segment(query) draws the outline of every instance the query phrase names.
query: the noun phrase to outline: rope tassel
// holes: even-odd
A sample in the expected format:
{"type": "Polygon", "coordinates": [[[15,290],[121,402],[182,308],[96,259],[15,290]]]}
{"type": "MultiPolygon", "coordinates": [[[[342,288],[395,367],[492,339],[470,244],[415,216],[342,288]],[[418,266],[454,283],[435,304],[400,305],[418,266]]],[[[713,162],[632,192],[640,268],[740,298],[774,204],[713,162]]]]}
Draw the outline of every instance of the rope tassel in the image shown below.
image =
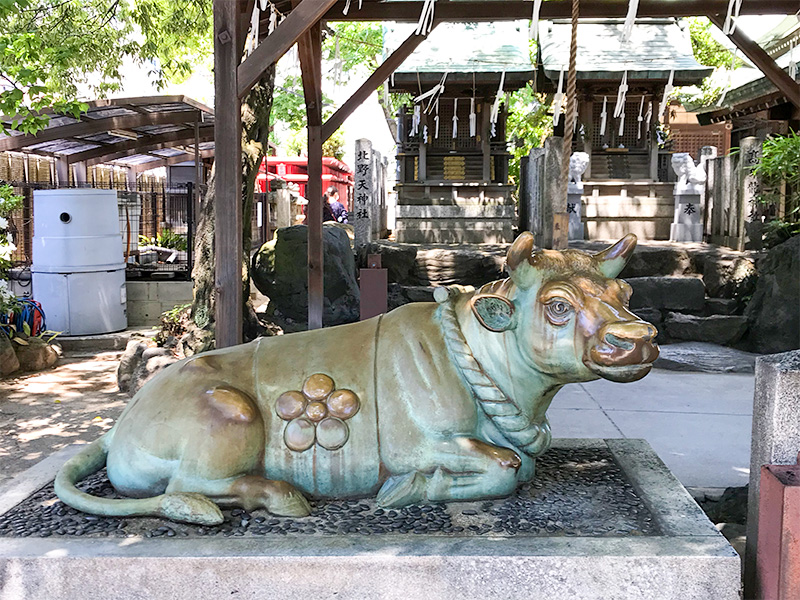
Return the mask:
{"type": "Polygon", "coordinates": [[[742,0],[729,0],[729,2],[726,17],[722,30],[724,34],[729,35],[733,34],[736,28],[736,20],[738,20],[742,2],[742,0]]]}

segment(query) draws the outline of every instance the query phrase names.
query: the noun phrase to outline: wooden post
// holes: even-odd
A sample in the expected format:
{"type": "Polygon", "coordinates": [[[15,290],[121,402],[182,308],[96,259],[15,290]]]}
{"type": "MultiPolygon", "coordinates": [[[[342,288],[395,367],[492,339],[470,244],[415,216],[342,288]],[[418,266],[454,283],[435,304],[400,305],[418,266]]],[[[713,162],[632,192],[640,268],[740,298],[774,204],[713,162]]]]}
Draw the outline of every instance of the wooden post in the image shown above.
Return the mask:
{"type": "Polygon", "coordinates": [[[306,189],[306,196],[308,201],[306,221],[308,228],[308,329],[322,328],[324,289],[323,274],[322,179],[322,120],[321,105],[322,101],[321,82],[321,29],[318,21],[299,39],[298,44],[307,114],[308,134],[308,183],[306,189]]]}
{"type": "Polygon", "coordinates": [[[216,259],[215,294],[216,347],[221,348],[242,343],[242,263],[241,106],[237,90],[237,69],[239,65],[238,46],[238,3],[227,0],[213,0],[215,68],[215,146],[216,150],[215,173],[215,255],[216,259]]]}

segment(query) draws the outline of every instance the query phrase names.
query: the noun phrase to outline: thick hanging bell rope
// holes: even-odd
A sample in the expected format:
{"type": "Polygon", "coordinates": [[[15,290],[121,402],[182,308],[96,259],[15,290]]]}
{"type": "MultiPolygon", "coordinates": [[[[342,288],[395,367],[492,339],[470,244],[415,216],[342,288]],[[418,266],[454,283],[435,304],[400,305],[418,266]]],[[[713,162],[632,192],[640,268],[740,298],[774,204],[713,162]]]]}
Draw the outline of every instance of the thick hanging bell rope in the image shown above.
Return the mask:
{"type": "Polygon", "coordinates": [[[577,100],[576,92],[577,78],[576,66],[577,56],[577,31],[580,8],[578,0],[572,0],[571,17],[571,32],[567,90],[567,105],[565,113],[562,165],[562,175],[565,181],[564,191],[567,192],[569,180],[569,165],[571,154],[574,124],[576,120],[577,100]]]}

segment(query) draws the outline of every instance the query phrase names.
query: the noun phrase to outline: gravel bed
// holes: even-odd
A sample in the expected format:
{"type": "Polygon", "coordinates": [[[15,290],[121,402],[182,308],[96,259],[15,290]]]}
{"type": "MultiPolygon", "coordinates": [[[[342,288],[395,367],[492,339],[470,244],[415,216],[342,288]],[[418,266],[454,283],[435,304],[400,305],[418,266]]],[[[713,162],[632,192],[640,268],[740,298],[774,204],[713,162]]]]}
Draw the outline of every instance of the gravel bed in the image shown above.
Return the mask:
{"type": "MultiPolygon", "coordinates": [[[[145,517],[112,518],[84,514],[61,503],[49,484],[0,517],[0,537],[75,537],[173,537],[327,535],[382,535],[415,534],[454,536],[490,535],[498,536],[554,536],[611,537],[661,535],[651,515],[606,449],[552,449],[537,461],[535,481],[520,486],[513,496],[505,499],[416,505],[395,509],[378,508],[373,499],[342,501],[314,501],[312,515],[305,518],[275,517],[262,510],[247,512],[238,508],[223,510],[225,519],[221,525],[208,527],[179,524],[162,519],[145,517]]],[[[102,471],[82,481],[80,488],[93,495],[112,498],[119,497],[102,471]]]]}

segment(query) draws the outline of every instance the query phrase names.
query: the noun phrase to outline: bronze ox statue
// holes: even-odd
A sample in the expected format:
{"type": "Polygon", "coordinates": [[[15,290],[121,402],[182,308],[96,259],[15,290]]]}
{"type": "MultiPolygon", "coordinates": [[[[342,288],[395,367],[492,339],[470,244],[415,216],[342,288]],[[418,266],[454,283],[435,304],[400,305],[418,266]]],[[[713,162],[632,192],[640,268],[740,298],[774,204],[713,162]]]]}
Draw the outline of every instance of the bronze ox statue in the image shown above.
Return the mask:
{"type": "Polygon", "coordinates": [[[268,338],[195,356],[165,369],[137,393],[112,429],[65,464],[55,480],[57,494],[66,504],[86,512],[110,516],[155,515],[189,523],[214,524],[223,521],[218,503],[265,509],[277,515],[306,516],[311,511],[305,496],[332,499],[377,496],[378,505],[393,507],[426,501],[470,500],[510,495],[518,484],[534,477],[535,458],[547,450],[552,436],[545,412],[563,385],[601,378],[628,383],[646,375],[657,356],[656,329],[627,310],[631,287],[617,277],[637,244],[632,234],[601,252],[533,250],[533,236],[526,231],[512,244],[507,254],[508,279],[492,282],[477,290],[438,288],[437,303],[413,303],[367,321],[326,329],[268,338]],[[106,466],[111,484],[128,499],[95,498],[77,489],[75,483],[106,466]]]}

